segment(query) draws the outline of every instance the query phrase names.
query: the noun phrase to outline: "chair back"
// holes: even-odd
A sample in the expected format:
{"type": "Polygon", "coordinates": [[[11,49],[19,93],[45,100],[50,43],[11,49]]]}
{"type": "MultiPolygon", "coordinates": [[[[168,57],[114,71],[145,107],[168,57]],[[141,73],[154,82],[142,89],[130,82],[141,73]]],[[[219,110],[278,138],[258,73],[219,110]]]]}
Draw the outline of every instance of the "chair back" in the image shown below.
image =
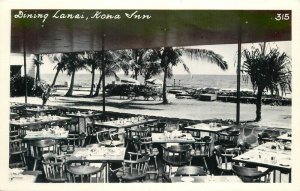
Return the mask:
{"type": "Polygon", "coordinates": [[[102,143],[104,141],[111,140],[110,133],[110,131],[108,130],[102,130],[104,131],[100,131],[96,132],[96,138],[98,143],[102,143]]]}
{"type": "Polygon", "coordinates": [[[210,156],[210,152],[211,142],[209,138],[208,140],[201,138],[195,138],[195,143],[193,145],[194,156],[208,156],[206,157],[210,156]]]}
{"type": "Polygon", "coordinates": [[[148,155],[142,155],[138,153],[131,153],[130,151],[129,156],[129,160],[124,160],[123,164],[123,168],[119,174],[118,177],[119,175],[120,180],[139,180],[144,178],[147,174],[148,164],[150,160],[150,156],[148,155]]]}
{"type": "Polygon", "coordinates": [[[96,133],[97,142],[105,146],[115,147],[116,146],[123,146],[125,145],[124,134],[123,132],[117,132],[117,130],[104,130],[96,133]]]}
{"type": "Polygon", "coordinates": [[[136,152],[140,153],[141,154],[152,154],[153,152],[153,143],[152,145],[151,137],[139,138],[141,137],[134,137],[133,140],[134,146],[136,150],[136,152]]]}
{"type": "Polygon", "coordinates": [[[117,130],[113,130],[115,131],[109,131],[109,134],[110,138],[114,146],[124,146],[125,144],[125,132],[117,132],[117,130]],[[115,142],[117,145],[114,144],[115,142]]]}
{"type": "Polygon", "coordinates": [[[163,146],[163,160],[166,164],[174,166],[183,166],[191,163],[192,157],[191,153],[192,147],[189,145],[173,145],[169,147],[167,147],[167,148],[163,146]]]}
{"type": "Polygon", "coordinates": [[[225,153],[225,149],[222,145],[218,145],[214,147],[213,154],[215,155],[216,159],[217,165],[222,165],[223,161],[223,159],[222,154],[225,153]]]}
{"type": "Polygon", "coordinates": [[[69,130],[69,133],[74,134],[79,134],[80,132],[79,122],[79,118],[75,117],[72,117],[72,119],[68,121],[66,125],[68,130],[69,130]]]}
{"type": "Polygon", "coordinates": [[[99,167],[83,165],[78,165],[72,166],[74,165],[68,164],[66,165],[67,179],[68,182],[71,183],[91,183],[95,182],[97,183],[101,182],[102,178],[102,173],[105,167],[105,166],[104,162],[99,169],[99,167]]]}
{"type": "Polygon", "coordinates": [[[156,124],[152,125],[148,125],[150,132],[151,133],[162,133],[164,132],[167,125],[167,123],[163,122],[159,122],[155,125],[156,124]]]}
{"type": "Polygon", "coordinates": [[[84,146],[85,142],[86,136],[83,132],[82,134],[69,134],[67,140],[65,141],[60,142],[60,150],[69,154],[74,152],[75,148],[79,148],[84,146]]]}
{"type": "Polygon", "coordinates": [[[269,170],[263,171],[265,172],[258,171],[258,169],[256,168],[251,168],[237,165],[233,164],[232,167],[232,171],[238,176],[245,182],[252,182],[256,180],[260,181],[261,178],[264,177],[266,182],[268,181],[268,177],[270,172],[269,170]]]}
{"type": "Polygon", "coordinates": [[[43,155],[43,161],[42,159],[43,169],[45,174],[45,178],[50,182],[64,182],[68,179],[66,179],[65,166],[66,159],[65,156],[59,156],[55,154],[51,153],[47,153],[43,155]]]}
{"type": "Polygon", "coordinates": [[[228,138],[229,140],[234,142],[235,141],[236,143],[240,134],[240,130],[230,130],[228,131],[229,137],[228,138]]]}
{"type": "Polygon", "coordinates": [[[127,146],[129,145],[127,144],[131,144],[133,143],[133,139],[134,137],[138,137],[142,138],[150,136],[149,135],[149,131],[146,129],[139,128],[137,129],[126,129],[125,140],[126,138],[127,146]]]}
{"type": "Polygon", "coordinates": [[[24,143],[22,139],[12,139],[14,140],[10,140],[9,149],[9,167],[12,168],[18,168],[27,169],[27,164],[26,160],[25,155],[27,152],[27,147],[26,149],[24,143]],[[16,160],[16,158],[14,157],[14,158],[10,156],[18,156],[17,155],[19,156],[20,160],[16,160]],[[14,160],[11,160],[12,159],[14,160]]]}
{"type": "Polygon", "coordinates": [[[229,150],[225,148],[221,145],[216,145],[213,151],[213,155],[214,154],[216,159],[217,167],[223,171],[231,171],[232,167],[232,158],[237,155],[236,154],[235,149],[233,150],[229,150]]]}
{"type": "Polygon", "coordinates": [[[207,174],[203,169],[202,167],[196,166],[181,166],[183,167],[178,167],[177,171],[175,175],[178,176],[206,176],[207,174]]]}
{"type": "Polygon", "coordinates": [[[26,131],[22,128],[18,126],[10,125],[10,130],[9,132],[10,140],[22,138],[26,135],[26,131]]]}
{"type": "Polygon", "coordinates": [[[25,145],[25,144],[22,139],[13,139],[15,140],[10,140],[9,149],[9,151],[10,155],[24,151],[25,145]]]}
{"type": "Polygon", "coordinates": [[[57,140],[49,139],[45,139],[43,140],[37,140],[30,143],[30,144],[32,147],[33,152],[32,153],[33,158],[40,160],[41,159],[43,154],[48,153],[58,153],[57,146],[58,142],[57,140]]]}
{"type": "MultiPolygon", "coordinates": [[[[257,134],[258,138],[258,143],[261,144],[268,142],[271,142],[275,140],[278,135],[279,137],[279,134],[275,134],[274,136],[274,132],[266,130],[262,132],[257,134]]],[[[276,132],[278,132],[277,130],[276,132]]]]}
{"type": "Polygon", "coordinates": [[[128,129],[127,132],[128,130],[127,135],[129,136],[126,136],[130,139],[132,139],[134,137],[138,137],[142,138],[150,136],[149,135],[149,131],[146,129],[142,128],[138,128],[136,129],[128,129]]]}

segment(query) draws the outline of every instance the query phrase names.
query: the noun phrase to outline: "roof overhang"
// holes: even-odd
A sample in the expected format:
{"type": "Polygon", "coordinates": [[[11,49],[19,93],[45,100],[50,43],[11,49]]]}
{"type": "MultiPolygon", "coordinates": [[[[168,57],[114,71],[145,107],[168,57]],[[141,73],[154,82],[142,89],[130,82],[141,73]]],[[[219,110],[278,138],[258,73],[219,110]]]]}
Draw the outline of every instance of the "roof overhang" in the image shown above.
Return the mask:
{"type": "Polygon", "coordinates": [[[126,49],[151,48],[173,46],[210,45],[221,44],[237,44],[239,34],[241,34],[241,43],[248,43],[276,41],[291,41],[291,10],[138,10],[135,15],[146,15],[144,19],[127,18],[125,14],[131,14],[136,11],[131,10],[12,10],[11,14],[12,18],[11,25],[11,53],[19,53],[23,52],[23,43],[25,38],[26,53],[47,53],[70,52],[76,52],[92,50],[97,51],[102,49],[102,37],[105,33],[105,49],[126,49]],[[42,18],[15,18],[20,15],[21,11],[26,14],[38,17],[39,13],[42,18]],[[55,16],[62,17],[62,14],[78,15],[80,19],[72,18],[55,18],[55,16]],[[277,16],[278,13],[282,15],[289,14],[289,19],[283,17],[278,21],[277,16]],[[100,18],[91,18],[98,12],[102,12],[100,18]],[[115,18],[106,19],[106,15],[111,15],[115,18]],[[152,17],[147,19],[147,14],[152,17]],[[44,20],[47,13],[48,17],[44,20]]]}

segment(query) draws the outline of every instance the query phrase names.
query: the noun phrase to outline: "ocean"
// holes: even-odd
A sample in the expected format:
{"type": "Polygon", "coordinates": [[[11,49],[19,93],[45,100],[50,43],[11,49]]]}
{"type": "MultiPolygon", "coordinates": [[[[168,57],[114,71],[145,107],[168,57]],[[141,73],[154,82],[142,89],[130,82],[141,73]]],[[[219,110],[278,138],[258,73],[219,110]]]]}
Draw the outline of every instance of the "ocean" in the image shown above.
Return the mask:
{"type": "MultiPolygon", "coordinates": [[[[237,80],[235,75],[198,75],[180,74],[176,74],[171,78],[167,80],[167,85],[173,86],[175,84],[177,87],[178,85],[190,88],[205,88],[205,87],[225,89],[236,89],[237,80]]],[[[79,73],[75,75],[75,85],[86,87],[90,87],[92,75],[90,74],[85,74],[79,73]]],[[[60,73],[57,78],[56,85],[63,85],[66,83],[70,83],[71,76],[69,76],[65,73],[60,73]]],[[[43,81],[44,79],[47,83],[51,84],[54,78],[54,74],[42,74],[41,77],[43,81]]],[[[241,89],[252,89],[252,85],[250,81],[246,82],[241,78],[241,89]]],[[[111,82],[117,80],[113,77],[106,77],[106,84],[113,83],[111,82]]],[[[122,74],[118,75],[121,79],[125,78],[129,78],[131,76],[126,76],[122,74]]],[[[99,74],[95,74],[95,83],[97,83],[99,78],[99,74]]],[[[138,80],[142,83],[144,82],[144,78],[139,75],[138,80]]],[[[163,80],[163,75],[154,77],[163,80]]]]}

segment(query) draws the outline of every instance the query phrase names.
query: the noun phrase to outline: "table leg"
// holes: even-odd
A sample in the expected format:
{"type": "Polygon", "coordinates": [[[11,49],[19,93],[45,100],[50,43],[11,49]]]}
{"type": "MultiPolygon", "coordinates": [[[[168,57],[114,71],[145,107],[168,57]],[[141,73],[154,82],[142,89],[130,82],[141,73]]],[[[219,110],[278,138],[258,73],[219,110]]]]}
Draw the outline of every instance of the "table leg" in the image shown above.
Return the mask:
{"type": "Polygon", "coordinates": [[[210,146],[210,151],[209,156],[212,156],[213,155],[214,145],[215,147],[214,143],[216,139],[215,135],[216,136],[217,135],[210,133],[209,132],[209,136],[212,138],[210,146]]]}
{"type": "Polygon", "coordinates": [[[87,135],[89,135],[87,131],[87,127],[86,118],[84,116],[83,120],[84,126],[84,130],[87,135]]]}
{"type": "Polygon", "coordinates": [[[273,170],[273,183],[277,182],[276,181],[276,170],[273,170]]]}
{"type": "Polygon", "coordinates": [[[109,183],[109,164],[107,161],[106,165],[106,169],[104,182],[107,183],[109,183]]]}
{"type": "Polygon", "coordinates": [[[292,176],[291,178],[291,176],[292,172],[290,170],[289,175],[289,183],[291,183],[292,176]]]}

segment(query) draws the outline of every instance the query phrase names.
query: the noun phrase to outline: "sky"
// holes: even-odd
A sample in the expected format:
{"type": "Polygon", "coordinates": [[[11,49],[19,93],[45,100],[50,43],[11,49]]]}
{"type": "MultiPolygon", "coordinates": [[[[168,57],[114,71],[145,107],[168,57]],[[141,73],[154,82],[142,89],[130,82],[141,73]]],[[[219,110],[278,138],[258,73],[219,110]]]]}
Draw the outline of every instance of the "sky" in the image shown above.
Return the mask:
{"type": "MultiPolygon", "coordinates": [[[[195,61],[186,56],[183,57],[183,60],[190,69],[191,74],[203,74],[216,75],[214,74],[223,75],[236,75],[237,52],[237,48],[238,48],[237,44],[227,44],[225,45],[217,45],[197,46],[185,47],[188,48],[192,48],[212,50],[216,53],[221,55],[228,65],[228,70],[224,71],[219,68],[215,64],[209,63],[203,60],[199,60],[195,61]]],[[[280,50],[280,52],[284,52],[291,57],[291,41],[283,41],[281,42],[269,42],[269,46],[273,47],[277,46],[280,50]]],[[[55,73],[54,66],[54,64],[50,62],[47,58],[44,58],[44,63],[41,68],[41,74],[51,73],[51,74],[55,73]]],[[[177,65],[179,66],[173,67],[173,74],[187,74],[182,65],[177,65]]],[[[257,47],[258,43],[254,44],[242,44],[242,49],[249,49],[253,46],[257,47]]],[[[84,70],[77,73],[90,73],[84,70]]]]}
{"type": "MultiPolygon", "coordinates": [[[[220,54],[227,63],[228,65],[228,70],[224,71],[214,64],[199,60],[195,61],[196,60],[192,60],[187,57],[184,58],[184,61],[188,66],[192,74],[211,74],[228,75],[232,75],[236,74],[237,53],[238,49],[238,45],[236,44],[229,44],[227,45],[215,45],[199,46],[187,47],[190,48],[195,48],[211,50],[218,54],[220,54]]],[[[289,56],[291,57],[291,42],[287,41],[283,42],[272,42],[268,44],[272,47],[273,47],[277,46],[280,50],[280,52],[284,52],[289,56]]],[[[172,69],[174,74],[179,74],[186,73],[184,70],[183,66],[178,66],[172,69]]],[[[257,47],[258,45],[257,43],[253,44],[249,44],[242,44],[242,49],[248,49],[248,50],[253,46],[257,47]]]]}

